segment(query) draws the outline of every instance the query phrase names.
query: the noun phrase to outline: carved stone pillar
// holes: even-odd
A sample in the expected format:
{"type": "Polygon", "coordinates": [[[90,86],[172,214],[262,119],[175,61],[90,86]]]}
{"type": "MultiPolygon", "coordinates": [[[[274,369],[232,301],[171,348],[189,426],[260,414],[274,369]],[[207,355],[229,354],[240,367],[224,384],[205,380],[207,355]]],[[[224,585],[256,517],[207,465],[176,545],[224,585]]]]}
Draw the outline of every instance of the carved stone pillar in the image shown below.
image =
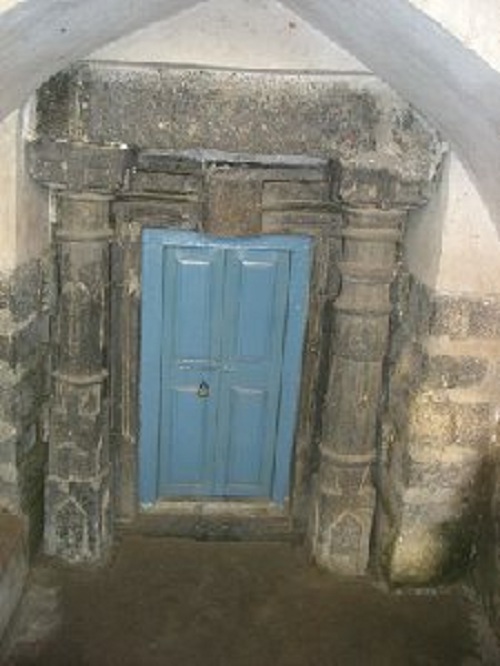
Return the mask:
{"type": "Polygon", "coordinates": [[[332,349],[333,357],[324,409],[319,474],[314,500],[314,516],[311,522],[313,554],[318,563],[330,569],[350,574],[364,574],[368,563],[369,544],[375,504],[375,491],[372,481],[372,468],[376,453],[377,424],[382,385],[382,368],[388,342],[390,307],[390,287],[394,273],[397,247],[405,214],[404,210],[346,209],[344,216],[340,269],[343,278],[339,298],[335,301],[332,349]]]}
{"type": "Polygon", "coordinates": [[[56,238],[58,277],[58,295],[54,331],[53,370],[53,400],[51,408],[49,467],[46,491],[46,517],[45,544],[47,552],[71,561],[96,560],[102,557],[110,541],[110,477],[108,425],[107,349],[109,318],[109,243],[111,232],[109,226],[110,197],[87,193],[61,193],[58,198],[56,238]]]}

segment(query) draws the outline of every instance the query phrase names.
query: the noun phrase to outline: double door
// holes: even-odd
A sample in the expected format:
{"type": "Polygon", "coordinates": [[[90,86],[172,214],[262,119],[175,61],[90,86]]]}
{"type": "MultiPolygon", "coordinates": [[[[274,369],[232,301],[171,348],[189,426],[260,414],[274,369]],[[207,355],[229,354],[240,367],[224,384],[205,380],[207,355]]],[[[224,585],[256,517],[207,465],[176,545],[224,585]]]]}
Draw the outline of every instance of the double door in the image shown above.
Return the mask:
{"type": "Polygon", "coordinates": [[[143,232],[141,391],[141,498],[145,504],[172,497],[257,498],[282,502],[288,493],[288,479],[298,397],[304,324],[306,319],[309,264],[309,240],[301,237],[268,237],[232,240],[151,229],[143,232]]]}

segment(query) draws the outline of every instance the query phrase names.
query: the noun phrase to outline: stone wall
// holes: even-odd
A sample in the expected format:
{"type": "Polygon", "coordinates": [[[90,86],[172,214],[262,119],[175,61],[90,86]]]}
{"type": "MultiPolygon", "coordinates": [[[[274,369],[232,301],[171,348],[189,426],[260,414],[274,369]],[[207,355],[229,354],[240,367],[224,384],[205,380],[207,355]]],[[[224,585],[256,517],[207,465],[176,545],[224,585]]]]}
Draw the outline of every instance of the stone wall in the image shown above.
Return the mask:
{"type": "Polygon", "coordinates": [[[49,396],[48,373],[48,326],[46,284],[46,264],[40,260],[35,260],[0,278],[0,511],[27,516],[31,547],[35,548],[41,536],[43,528],[44,478],[47,453],[46,411],[49,396]]]}
{"type": "Polygon", "coordinates": [[[427,585],[456,578],[469,570],[485,596],[490,594],[492,587],[487,572],[494,560],[495,543],[492,504],[494,494],[497,452],[496,440],[500,399],[499,381],[500,355],[500,301],[496,298],[453,297],[436,293],[403,271],[398,282],[398,307],[393,314],[393,332],[390,356],[387,365],[387,407],[383,423],[377,483],[379,490],[378,533],[380,558],[378,562],[393,583],[427,585]]]}

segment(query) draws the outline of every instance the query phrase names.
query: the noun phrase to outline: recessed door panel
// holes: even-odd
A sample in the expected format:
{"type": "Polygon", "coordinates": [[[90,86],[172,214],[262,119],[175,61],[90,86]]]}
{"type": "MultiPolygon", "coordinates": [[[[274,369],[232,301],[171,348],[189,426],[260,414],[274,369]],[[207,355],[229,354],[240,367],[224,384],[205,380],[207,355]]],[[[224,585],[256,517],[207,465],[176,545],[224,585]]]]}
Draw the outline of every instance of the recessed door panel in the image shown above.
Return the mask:
{"type": "Polygon", "coordinates": [[[225,458],[223,486],[232,494],[238,494],[244,496],[266,496],[269,484],[272,460],[266,460],[265,452],[266,448],[266,436],[268,428],[267,418],[269,393],[264,389],[236,386],[232,386],[229,392],[229,419],[227,437],[227,451],[225,451],[225,458]]]}
{"type": "Polygon", "coordinates": [[[185,370],[178,374],[176,382],[171,377],[170,384],[163,390],[160,429],[158,489],[160,496],[167,496],[172,494],[197,495],[208,495],[212,494],[213,478],[213,438],[215,431],[215,401],[199,395],[203,392],[216,390],[216,377],[204,371],[201,383],[198,371],[185,370]]]}
{"type": "Polygon", "coordinates": [[[172,337],[172,349],[166,353],[170,361],[212,361],[218,354],[218,327],[220,323],[220,295],[224,256],[222,251],[215,248],[167,248],[164,257],[164,296],[163,311],[165,341],[172,337]]]}
{"type": "Polygon", "coordinates": [[[259,363],[272,361],[274,357],[276,340],[281,340],[284,326],[284,313],[288,290],[288,252],[252,250],[229,251],[227,259],[227,298],[228,316],[232,324],[227,330],[229,337],[227,352],[229,358],[244,362],[259,363]]]}
{"type": "Polygon", "coordinates": [[[159,439],[158,493],[160,497],[174,495],[210,495],[213,491],[214,444],[218,385],[218,365],[220,361],[221,339],[222,296],[224,265],[224,251],[218,248],[174,247],[164,249],[162,273],[163,277],[161,364],[161,401],[159,439]]]}
{"type": "Polygon", "coordinates": [[[299,370],[307,300],[309,241],[303,238],[215,239],[198,235],[147,230],[144,235],[143,291],[141,381],[141,496],[144,503],[170,497],[247,497],[283,501],[287,493],[289,457],[292,442],[299,381],[285,382],[284,378],[299,370]]]}
{"type": "Polygon", "coordinates": [[[272,478],[279,409],[284,339],[288,299],[290,258],[288,251],[240,248],[227,251],[226,259],[224,311],[226,324],[223,335],[223,372],[219,413],[220,436],[217,451],[220,462],[216,467],[216,484],[225,494],[260,497],[269,497],[272,478]]]}

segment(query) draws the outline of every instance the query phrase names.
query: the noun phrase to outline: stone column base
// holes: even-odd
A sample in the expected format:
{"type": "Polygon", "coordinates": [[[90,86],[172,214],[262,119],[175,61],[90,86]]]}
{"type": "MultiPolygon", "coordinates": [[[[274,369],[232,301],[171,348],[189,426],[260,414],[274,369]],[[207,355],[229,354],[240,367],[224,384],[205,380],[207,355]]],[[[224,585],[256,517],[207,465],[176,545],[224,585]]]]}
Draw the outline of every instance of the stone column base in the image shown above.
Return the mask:
{"type": "Polygon", "coordinates": [[[48,554],[57,556],[72,562],[97,561],[105,557],[111,542],[109,481],[107,477],[85,481],[67,481],[52,477],[48,477],[46,489],[46,504],[52,508],[46,517],[45,536],[45,549],[48,554]]]}

